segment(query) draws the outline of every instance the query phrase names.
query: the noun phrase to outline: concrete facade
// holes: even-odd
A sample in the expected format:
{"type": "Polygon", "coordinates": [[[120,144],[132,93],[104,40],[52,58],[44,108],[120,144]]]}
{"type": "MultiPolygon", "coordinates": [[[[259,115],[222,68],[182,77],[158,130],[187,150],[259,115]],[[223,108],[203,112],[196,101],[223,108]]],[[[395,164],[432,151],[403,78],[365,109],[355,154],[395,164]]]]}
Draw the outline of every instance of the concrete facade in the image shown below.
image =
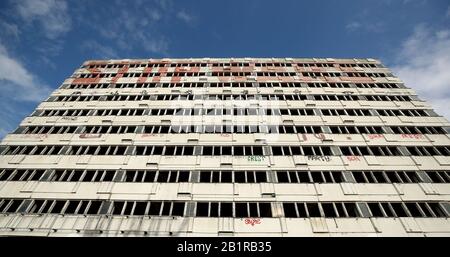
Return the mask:
{"type": "Polygon", "coordinates": [[[380,236],[450,236],[450,124],[376,59],[240,58],[223,59],[201,58],[188,59],[94,60],[85,62],[29,116],[24,119],[16,130],[4,138],[0,146],[0,235],[53,236],[380,236]]]}

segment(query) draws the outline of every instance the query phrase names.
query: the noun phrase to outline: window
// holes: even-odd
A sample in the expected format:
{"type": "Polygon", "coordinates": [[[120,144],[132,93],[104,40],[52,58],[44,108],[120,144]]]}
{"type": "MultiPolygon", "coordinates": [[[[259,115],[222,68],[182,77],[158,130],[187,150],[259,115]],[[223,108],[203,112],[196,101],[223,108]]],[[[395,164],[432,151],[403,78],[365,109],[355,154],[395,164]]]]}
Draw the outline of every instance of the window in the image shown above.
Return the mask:
{"type": "Polygon", "coordinates": [[[450,183],[450,171],[425,171],[425,172],[434,184],[435,183],[450,183]]]}

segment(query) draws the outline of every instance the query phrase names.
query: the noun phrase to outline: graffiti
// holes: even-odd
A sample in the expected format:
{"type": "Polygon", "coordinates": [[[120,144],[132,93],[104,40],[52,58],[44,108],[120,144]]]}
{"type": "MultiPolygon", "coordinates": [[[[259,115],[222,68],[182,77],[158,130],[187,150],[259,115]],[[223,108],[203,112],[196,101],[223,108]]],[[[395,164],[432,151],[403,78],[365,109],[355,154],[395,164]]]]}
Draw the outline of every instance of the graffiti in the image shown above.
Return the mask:
{"type": "Polygon", "coordinates": [[[79,135],[79,138],[87,139],[92,138],[100,138],[101,136],[101,134],[83,134],[79,135]]]}
{"type": "Polygon", "coordinates": [[[317,161],[319,161],[330,162],[331,160],[330,156],[308,156],[308,160],[317,161]]]}
{"type": "Polygon", "coordinates": [[[23,138],[27,138],[42,139],[48,138],[48,135],[46,134],[27,134],[20,136],[23,138]]]}
{"type": "Polygon", "coordinates": [[[371,139],[383,138],[383,135],[379,134],[368,134],[368,138],[371,139]]]}
{"type": "Polygon", "coordinates": [[[265,160],[265,156],[248,156],[247,159],[248,161],[253,162],[261,162],[265,160]]]}
{"type": "Polygon", "coordinates": [[[146,133],[141,135],[142,138],[149,137],[155,137],[159,136],[156,134],[152,134],[146,133]]]}
{"type": "Polygon", "coordinates": [[[244,221],[246,225],[250,225],[253,226],[259,224],[261,224],[261,219],[259,218],[246,218],[244,221]]]}
{"type": "Polygon", "coordinates": [[[325,135],[322,133],[315,133],[314,136],[315,137],[321,140],[324,140],[325,139],[325,135]]]}
{"type": "Polygon", "coordinates": [[[423,137],[423,135],[419,134],[401,134],[401,138],[416,139],[422,139],[423,137]]]}
{"type": "Polygon", "coordinates": [[[63,120],[73,120],[71,121],[77,120],[77,117],[62,117],[63,120]]]}
{"type": "Polygon", "coordinates": [[[360,161],[360,160],[359,156],[348,156],[346,157],[348,161],[360,161]]]}

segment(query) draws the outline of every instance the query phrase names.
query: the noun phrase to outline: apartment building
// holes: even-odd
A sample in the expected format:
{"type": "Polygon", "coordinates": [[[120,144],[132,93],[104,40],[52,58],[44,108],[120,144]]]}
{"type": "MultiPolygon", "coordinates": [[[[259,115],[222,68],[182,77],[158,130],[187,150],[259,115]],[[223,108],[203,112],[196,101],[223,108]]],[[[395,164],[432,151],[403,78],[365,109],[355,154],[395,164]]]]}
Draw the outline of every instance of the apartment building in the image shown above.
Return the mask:
{"type": "Polygon", "coordinates": [[[199,58],[189,59],[90,60],[85,62],[3,140],[0,146],[0,235],[51,236],[291,236],[450,236],[450,123],[438,114],[379,61],[374,59],[292,58],[199,58]]]}

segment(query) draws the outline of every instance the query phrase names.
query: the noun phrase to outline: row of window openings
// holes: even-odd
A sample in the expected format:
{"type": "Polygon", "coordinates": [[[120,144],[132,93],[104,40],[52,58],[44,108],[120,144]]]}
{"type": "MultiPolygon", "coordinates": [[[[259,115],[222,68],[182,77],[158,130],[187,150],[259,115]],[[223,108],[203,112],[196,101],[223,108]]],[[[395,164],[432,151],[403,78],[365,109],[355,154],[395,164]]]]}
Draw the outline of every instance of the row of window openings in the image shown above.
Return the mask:
{"type": "Polygon", "coordinates": [[[163,216],[184,216],[184,212],[186,203],[182,202],[156,201],[140,201],[136,202],[132,201],[115,201],[111,202],[96,200],[22,200],[14,199],[12,200],[4,199],[0,201],[0,213],[11,213],[34,214],[64,214],[93,215],[101,214],[122,215],[140,215],[163,216]]]}
{"type": "MultiPolygon", "coordinates": [[[[191,171],[159,171],[129,170],[120,171],[112,170],[57,170],[53,171],[39,170],[15,170],[7,169],[0,172],[0,181],[48,181],[71,182],[104,182],[108,181],[121,182],[149,182],[169,183],[190,182],[191,171]]],[[[262,171],[200,171],[199,183],[258,183],[267,182],[266,172],[262,171]]]]}
{"type": "MultiPolygon", "coordinates": [[[[48,181],[71,182],[105,182],[109,181],[120,182],[150,182],[168,183],[191,182],[198,182],[192,180],[190,171],[166,171],[144,170],[122,170],[120,171],[112,170],[37,170],[5,169],[0,172],[0,181],[48,181]]],[[[347,181],[343,172],[339,171],[294,171],[273,171],[276,176],[276,183],[336,183],[349,182],[353,181],[357,183],[418,183],[431,181],[431,183],[450,183],[450,171],[424,171],[427,177],[425,181],[416,171],[349,171],[353,179],[347,181]]],[[[267,171],[237,171],[225,170],[223,171],[199,171],[198,183],[263,183],[268,182],[267,171]]]]}
{"type": "MultiPolygon", "coordinates": [[[[353,147],[339,146],[342,155],[347,156],[398,156],[402,156],[402,154],[397,147],[389,146],[351,146],[353,147]]],[[[449,147],[445,146],[406,146],[405,148],[410,156],[450,156],[450,152],[449,147]]]]}
{"type": "MultiPolygon", "coordinates": [[[[325,156],[334,155],[329,146],[232,146],[136,146],[133,152],[127,153],[127,155],[144,155],[189,156],[195,155],[212,156],[226,155],[239,156],[261,156],[265,155],[284,156],[298,155],[309,156],[325,156]]],[[[73,155],[125,155],[128,146],[107,145],[101,146],[69,146],[69,150],[62,154],[63,146],[51,145],[41,145],[39,146],[5,146],[6,149],[1,152],[2,155],[56,155],[60,154],[73,155]]],[[[339,146],[340,152],[345,156],[450,156],[450,151],[448,146],[405,146],[407,153],[402,154],[397,146],[354,146],[350,147],[344,146],[339,146]]]]}
{"type": "MultiPolygon", "coordinates": [[[[209,67],[207,66],[216,67],[249,67],[251,63],[245,63],[228,62],[224,63],[161,63],[148,63],[126,64],[100,64],[84,65],[83,68],[123,68],[127,67],[132,68],[141,68],[164,67],[209,67]]],[[[300,67],[350,67],[373,68],[377,68],[378,66],[372,63],[298,63],[266,62],[256,62],[253,66],[260,67],[292,67],[296,65],[300,67]]]]}
{"type": "MultiPolygon", "coordinates": [[[[200,94],[188,94],[184,95],[176,94],[168,94],[150,95],[108,95],[102,100],[107,101],[132,101],[155,100],[159,101],[178,100],[283,100],[287,101],[304,100],[308,100],[307,95],[293,94],[275,94],[271,95],[265,94],[258,95],[236,94],[232,95],[226,94],[212,94],[208,95],[200,94]]],[[[399,95],[363,95],[359,96],[353,95],[311,95],[313,99],[310,100],[327,101],[355,101],[359,100],[378,101],[412,101],[411,97],[399,95]]],[[[96,95],[89,96],[73,95],[67,96],[58,96],[52,101],[59,102],[82,101],[96,101],[100,100],[102,96],[96,95]]]]}
{"type": "MultiPolygon", "coordinates": [[[[2,199],[0,202],[0,213],[44,214],[62,214],[69,215],[73,214],[84,215],[125,215],[129,216],[133,215],[140,216],[186,216],[186,202],[152,201],[117,201],[81,200],[34,200],[2,199]]],[[[229,202],[214,203],[204,202],[198,202],[194,211],[196,217],[272,217],[271,203],[262,202],[252,202],[254,203],[244,202],[235,203],[229,202]],[[213,208],[220,206],[220,212],[217,207],[217,214],[213,208]]]]}
{"type": "Polygon", "coordinates": [[[192,155],[215,156],[225,155],[240,156],[260,156],[267,155],[270,147],[273,155],[318,155],[323,156],[332,154],[330,147],[324,146],[301,146],[303,147],[298,146],[286,147],[276,146],[268,147],[265,151],[262,146],[202,146],[204,147],[196,146],[195,149],[195,155],[193,146],[136,146],[135,153],[137,155],[192,155]],[[290,148],[291,152],[287,152],[290,148]]]}
{"type": "MultiPolygon", "coordinates": [[[[313,82],[306,83],[294,82],[260,82],[256,83],[244,82],[233,82],[213,83],[191,82],[186,82],[184,83],[123,83],[111,84],[101,83],[65,84],[62,88],[71,89],[98,89],[115,88],[119,89],[126,88],[155,88],[159,87],[166,88],[197,88],[212,87],[221,88],[225,87],[244,88],[258,87],[265,88],[274,88],[278,87],[285,88],[301,88],[305,86],[311,88],[351,88],[350,83],[343,83],[333,82],[329,83],[313,82]]],[[[387,89],[400,88],[399,84],[393,83],[353,83],[358,88],[382,88],[387,89]]]]}
{"type": "MultiPolygon", "coordinates": [[[[210,72],[211,76],[219,77],[238,76],[250,76],[255,75],[261,77],[290,77],[302,75],[304,77],[310,77],[314,78],[321,77],[386,77],[390,75],[389,73],[362,72],[297,72],[240,72],[210,72]]],[[[136,73],[83,73],[75,75],[78,78],[110,78],[120,76],[120,77],[131,78],[154,77],[160,76],[167,77],[192,77],[207,76],[208,73],[204,72],[171,72],[161,73],[157,72],[153,73],[152,72],[146,73],[134,72],[136,73]]]]}
{"type": "Polygon", "coordinates": [[[153,182],[168,183],[189,182],[190,176],[190,171],[156,171],[134,170],[125,170],[121,171],[111,170],[34,170],[11,170],[7,169],[0,173],[0,181],[47,181],[70,182],[108,182],[112,181],[117,182],[153,182]]]}
{"type": "Polygon", "coordinates": [[[422,179],[418,172],[412,171],[350,171],[347,173],[352,175],[352,179],[348,181],[344,178],[344,173],[337,171],[276,171],[277,183],[336,183],[347,182],[353,181],[357,183],[418,183],[431,181],[431,183],[450,183],[450,171],[424,171],[428,179],[422,179]]]}
{"type": "MultiPolygon", "coordinates": [[[[54,116],[134,116],[144,116],[146,110],[149,110],[147,114],[153,116],[176,115],[181,115],[185,116],[189,115],[193,116],[204,115],[212,115],[216,116],[221,115],[240,115],[244,116],[261,115],[267,115],[278,116],[282,115],[299,116],[316,116],[314,109],[275,109],[253,108],[221,108],[213,109],[191,108],[181,109],[78,109],[56,110],[44,110],[37,116],[43,116],[47,117],[54,116]]],[[[372,109],[317,109],[319,115],[328,116],[376,116],[377,114],[381,116],[407,116],[414,117],[431,116],[424,110],[419,109],[415,110],[413,109],[409,110],[405,109],[401,110],[397,109],[389,110],[375,110],[369,111],[372,109]]]]}
{"type": "MultiPolygon", "coordinates": [[[[179,126],[173,125],[171,126],[149,125],[140,130],[138,126],[87,126],[83,127],[71,126],[30,126],[22,127],[15,133],[26,134],[70,134],[75,133],[78,129],[80,133],[97,134],[110,134],[133,133],[167,134],[174,133],[273,133],[290,134],[301,133],[299,134],[325,133],[321,126],[298,126],[280,125],[276,126],[250,125],[191,125],[179,126]]],[[[329,126],[331,134],[385,134],[385,128],[378,126],[329,126]]],[[[447,131],[441,127],[401,127],[391,126],[390,128],[394,134],[447,134],[447,131]]]]}
{"type": "MultiPolygon", "coordinates": [[[[251,217],[274,217],[271,202],[190,202],[192,203],[177,201],[172,202],[166,201],[111,201],[89,200],[41,200],[1,199],[0,204],[0,213],[44,214],[85,215],[110,215],[143,216],[191,216],[186,210],[188,205],[194,208],[192,217],[234,217],[238,218],[251,217]]],[[[430,217],[435,218],[448,217],[449,203],[427,202],[282,202],[284,217],[291,218],[309,218],[313,217],[340,218],[367,217],[430,217]]]]}
{"type": "MultiPolygon", "coordinates": [[[[365,109],[322,109],[320,110],[323,116],[342,116],[346,115],[351,116],[374,116],[369,110],[365,109]]],[[[416,110],[413,109],[409,110],[404,110],[406,109],[401,110],[397,109],[388,110],[384,110],[378,109],[380,110],[375,110],[373,111],[379,114],[377,115],[384,116],[411,116],[415,117],[424,116],[430,116],[423,110],[418,109],[416,110]]]]}
{"type": "MultiPolygon", "coordinates": [[[[329,218],[334,217],[447,217],[449,215],[440,203],[426,202],[374,202],[362,203],[340,202],[333,202],[327,203],[323,202],[319,203],[305,202],[299,202],[295,203],[282,203],[285,217],[292,218],[325,217],[329,218]]],[[[444,203],[448,207],[448,203],[444,203]]]]}
{"type": "MultiPolygon", "coordinates": [[[[262,146],[195,146],[195,155],[215,156],[220,155],[246,156],[259,155],[264,155],[262,146]]],[[[188,155],[194,155],[194,146],[136,146],[133,155],[167,155],[171,156],[188,155]]],[[[331,151],[330,147],[322,147],[316,146],[312,147],[302,146],[271,146],[273,156],[306,155],[331,155],[331,151]]],[[[65,154],[72,155],[124,155],[127,148],[126,146],[107,146],[70,146],[69,150],[65,154]]],[[[1,153],[4,155],[55,155],[61,154],[63,146],[9,146],[1,153]]],[[[363,146],[359,147],[355,146],[353,147],[340,147],[343,154],[348,156],[363,155],[377,155],[400,156],[400,151],[395,147],[383,146],[375,147],[376,146],[367,147],[363,146]]]]}
{"type": "MultiPolygon", "coordinates": [[[[280,94],[278,95],[266,95],[268,94],[257,95],[235,94],[236,95],[222,94],[217,95],[213,94],[208,95],[206,94],[187,94],[183,95],[177,94],[160,94],[158,95],[109,95],[105,96],[105,101],[131,101],[154,100],[158,101],[179,100],[305,100],[307,99],[306,95],[297,95],[299,94],[285,95],[280,94]]],[[[100,100],[101,96],[82,96],[76,95],[74,96],[57,96],[54,101],[93,101],[100,100]]],[[[343,100],[348,96],[344,95],[337,96],[343,100]]]]}
{"type": "MultiPolygon", "coordinates": [[[[152,125],[148,126],[144,126],[142,130],[138,129],[138,126],[86,126],[80,129],[80,133],[95,134],[95,133],[100,134],[139,133],[138,130],[142,131],[141,133],[159,134],[178,133],[322,133],[322,130],[320,126],[258,126],[236,125],[232,126],[220,125],[198,125],[174,126],[176,125],[169,126],[152,125]]],[[[30,126],[22,128],[19,133],[24,134],[60,134],[75,133],[79,127],[75,126],[30,126]]],[[[368,131],[376,131],[369,128],[368,128],[368,131]]]]}

